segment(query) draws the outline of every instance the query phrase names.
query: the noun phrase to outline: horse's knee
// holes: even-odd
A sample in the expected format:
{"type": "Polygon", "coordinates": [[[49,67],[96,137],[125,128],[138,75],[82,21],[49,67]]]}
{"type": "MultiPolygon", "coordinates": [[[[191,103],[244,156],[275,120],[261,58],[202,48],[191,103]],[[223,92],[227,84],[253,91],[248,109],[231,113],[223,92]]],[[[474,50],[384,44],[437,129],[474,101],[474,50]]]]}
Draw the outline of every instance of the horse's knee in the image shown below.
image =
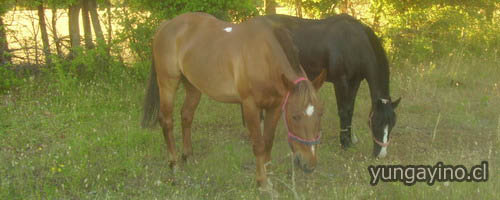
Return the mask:
{"type": "Polygon", "coordinates": [[[165,114],[161,113],[160,114],[158,118],[160,124],[162,128],[170,129],[173,128],[173,121],[171,117],[165,116],[165,114]]]}
{"type": "Polygon", "coordinates": [[[181,121],[183,125],[187,125],[191,124],[191,123],[193,119],[193,114],[191,112],[187,111],[183,111],[181,114],[181,121]]]}
{"type": "Polygon", "coordinates": [[[265,141],[256,141],[258,142],[254,142],[253,146],[252,144],[254,155],[264,155],[266,151],[266,146],[264,142],[265,141]]]}

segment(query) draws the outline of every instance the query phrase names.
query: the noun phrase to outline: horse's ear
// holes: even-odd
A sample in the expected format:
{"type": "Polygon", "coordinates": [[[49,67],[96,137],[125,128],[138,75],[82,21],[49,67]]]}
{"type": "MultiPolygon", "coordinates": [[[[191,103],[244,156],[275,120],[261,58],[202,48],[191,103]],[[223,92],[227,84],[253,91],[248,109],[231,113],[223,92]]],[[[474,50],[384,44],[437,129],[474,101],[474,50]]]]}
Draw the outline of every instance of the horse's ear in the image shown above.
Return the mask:
{"type": "Polygon", "coordinates": [[[326,79],[327,75],[327,71],[326,69],[322,69],[321,73],[312,81],[312,83],[315,89],[318,90],[322,85],[326,79]]]}
{"type": "Polygon", "coordinates": [[[283,73],[281,76],[281,77],[283,84],[284,84],[287,91],[291,91],[294,87],[294,83],[287,78],[283,73]]]}
{"type": "Polygon", "coordinates": [[[391,103],[391,104],[394,110],[395,109],[396,109],[399,104],[401,100],[401,97],[399,98],[395,101],[391,103]]]}

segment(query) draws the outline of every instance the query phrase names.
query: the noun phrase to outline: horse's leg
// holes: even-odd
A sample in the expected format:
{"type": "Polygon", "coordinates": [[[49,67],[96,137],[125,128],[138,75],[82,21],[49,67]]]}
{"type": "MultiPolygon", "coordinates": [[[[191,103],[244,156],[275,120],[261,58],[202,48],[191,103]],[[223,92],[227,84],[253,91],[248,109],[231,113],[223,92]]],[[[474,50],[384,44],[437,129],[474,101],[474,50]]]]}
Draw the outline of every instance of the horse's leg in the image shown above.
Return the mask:
{"type": "Polygon", "coordinates": [[[275,132],[279,118],[281,114],[280,106],[270,108],[266,109],[266,112],[264,120],[264,130],[265,152],[265,157],[264,161],[266,165],[267,164],[271,161],[271,153],[273,145],[274,140],[275,132]]]}
{"type": "Polygon", "coordinates": [[[344,149],[349,147],[352,145],[351,128],[352,118],[354,107],[354,102],[360,82],[359,80],[352,80],[348,81],[344,76],[338,80],[334,82],[335,93],[337,101],[338,115],[339,115],[341,128],[340,139],[341,144],[344,149]]]}
{"type": "Polygon", "coordinates": [[[191,84],[188,80],[184,78],[183,82],[186,93],[185,100],[181,112],[182,125],[183,137],[183,152],[182,159],[187,162],[187,158],[192,155],[191,132],[191,126],[193,119],[194,114],[197,107],[199,103],[201,96],[201,92],[191,84]]]}
{"type": "Polygon", "coordinates": [[[351,127],[352,125],[352,118],[355,106],[355,101],[357,93],[358,90],[361,82],[361,80],[357,79],[353,79],[349,81],[349,91],[348,98],[347,100],[349,105],[347,106],[348,110],[348,119],[349,123],[348,125],[348,129],[351,135],[351,140],[353,144],[356,144],[358,142],[358,138],[357,138],[355,133],[353,132],[351,127]]]}
{"type": "Polygon", "coordinates": [[[168,155],[169,165],[172,169],[176,166],[177,156],[173,132],[173,118],[172,113],[174,108],[174,104],[175,94],[178,86],[179,78],[168,77],[168,78],[159,79],[160,106],[160,115],[159,119],[161,127],[162,127],[163,131],[164,138],[167,145],[167,149],[168,155]]]}
{"type": "Polygon", "coordinates": [[[246,124],[249,131],[251,140],[252,142],[253,152],[256,157],[256,177],[257,183],[260,188],[267,189],[269,186],[267,180],[267,176],[265,167],[264,167],[266,155],[265,154],[265,147],[266,147],[264,139],[261,133],[260,121],[260,113],[261,109],[257,107],[257,105],[251,100],[242,103],[243,109],[243,113],[246,124]]]}

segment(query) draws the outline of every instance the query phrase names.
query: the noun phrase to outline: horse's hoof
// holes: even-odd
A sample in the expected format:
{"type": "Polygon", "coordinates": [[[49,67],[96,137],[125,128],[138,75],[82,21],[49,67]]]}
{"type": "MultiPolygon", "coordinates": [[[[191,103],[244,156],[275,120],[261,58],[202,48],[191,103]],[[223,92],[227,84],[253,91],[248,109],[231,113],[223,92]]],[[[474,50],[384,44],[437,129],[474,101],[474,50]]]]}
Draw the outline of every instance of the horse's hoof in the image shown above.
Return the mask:
{"type": "Polygon", "coordinates": [[[357,144],[359,141],[357,137],[353,132],[351,135],[351,140],[353,144],[357,144]]]}
{"type": "Polygon", "coordinates": [[[169,161],[169,167],[173,173],[174,175],[178,170],[179,168],[176,161],[169,161]]]}
{"type": "MultiPolygon", "coordinates": [[[[271,188],[272,189],[265,189],[267,190],[261,189],[259,187],[259,191],[261,195],[265,195],[265,196],[269,195],[270,197],[270,199],[278,199],[279,197],[279,193],[275,190],[271,188]]],[[[268,199],[266,198],[262,197],[265,199],[268,199]]]]}
{"type": "Polygon", "coordinates": [[[182,161],[185,163],[188,162],[188,161],[191,156],[187,154],[182,154],[181,159],[182,157],[182,161]]]}
{"type": "Polygon", "coordinates": [[[260,194],[265,195],[270,195],[271,199],[277,199],[279,197],[279,193],[275,190],[273,189],[273,185],[269,179],[266,180],[267,184],[265,184],[259,187],[258,189],[260,193],[260,194]]]}
{"type": "Polygon", "coordinates": [[[176,165],[171,168],[172,169],[172,173],[174,174],[178,174],[177,173],[180,169],[178,165],[176,165]]]}
{"type": "Polygon", "coordinates": [[[343,143],[341,144],[342,148],[342,149],[346,150],[352,146],[352,143],[343,143]]]}
{"type": "Polygon", "coordinates": [[[266,169],[267,174],[270,175],[268,174],[273,174],[272,170],[271,172],[272,166],[272,165],[271,161],[269,161],[265,163],[264,166],[266,169]]]}

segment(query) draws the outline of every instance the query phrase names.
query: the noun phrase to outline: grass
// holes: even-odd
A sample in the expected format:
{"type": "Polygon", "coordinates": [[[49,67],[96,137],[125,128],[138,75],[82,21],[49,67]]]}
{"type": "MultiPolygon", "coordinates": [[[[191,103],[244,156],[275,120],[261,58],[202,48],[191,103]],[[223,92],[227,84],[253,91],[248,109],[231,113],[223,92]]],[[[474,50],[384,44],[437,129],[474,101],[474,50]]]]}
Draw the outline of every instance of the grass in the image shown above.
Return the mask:
{"type": "MultiPolygon", "coordinates": [[[[242,126],[239,105],[217,103],[204,96],[197,111],[193,125],[193,139],[194,157],[174,175],[167,166],[165,144],[159,128],[148,130],[140,129],[141,105],[146,85],[136,81],[124,80],[108,83],[104,81],[77,83],[61,88],[61,83],[30,79],[21,89],[0,97],[0,199],[214,199],[245,199],[268,198],[256,191],[254,158],[246,131],[242,126]]],[[[361,142],[346,151],[340,149],[339,136],[339,125],[332,85],[327,83],[320,91],[321,98],[325,103],[322,143],[318,149],[319,165],[314,174],[306,175],[298,170],[292,171],[288,146],[283,126],[280,122],[273,151],[273,159],[270,177],[280,198],[287,199],[295,198],[292,186],[294,181],[298,198],[311,199],[414,199],[424,197],[439,199],[450,199],[478,197],[482,199],[498,199],[499,172],[500,108],[500,61],[495,59],[469,59],[452,57],[418,65],[402,62],[392,64],[391,87],[393,99],[402,95],[403,99],[397,111],[398,121],[393,133],[388,158],[376,159],[371,157],[372,139],[366,123],[370,107],[368,87],[363,82],[357,98],[353,127],[361,142]],[[399,182],[386,183],[380,182],[376,187],[369,184],[368,165],[389,164],[434,164],[439,161],[454,165],[462,164],[469,168],[484,160],[489,161],[489,181],[480,183],[448,183],[436,182],[432,187],[422,182],[409,187],[399,182]]],[[[176,100],[175,131],[177,149],[181,150],[179,111],[183,96],[182,88],[176,100]]]]}

